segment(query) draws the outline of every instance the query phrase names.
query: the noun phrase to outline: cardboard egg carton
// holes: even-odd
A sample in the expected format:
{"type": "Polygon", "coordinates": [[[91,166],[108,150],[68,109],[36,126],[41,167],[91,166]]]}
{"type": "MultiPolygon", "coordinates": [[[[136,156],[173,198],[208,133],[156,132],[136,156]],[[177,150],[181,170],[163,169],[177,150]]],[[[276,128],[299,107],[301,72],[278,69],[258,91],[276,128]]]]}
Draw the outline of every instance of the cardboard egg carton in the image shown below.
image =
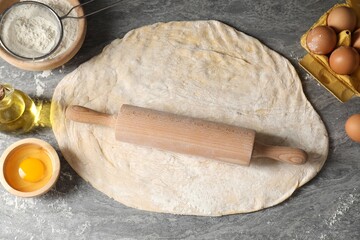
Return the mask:
{"type": "MultiPolygon", "coordinates": [[[[320,55],[311,53],[307,46],[306,41],[307,36],[310,30],[318,26],[322,26],[327,25],[327,17],[331,10],[340,6],[347,6],[353,8],[356,13],[358,21],[356,29],[360,27],[360,0],[348,0],[343,4],[336,4],[319,18],[317,22],[301,37],[301,45],[308,53],[299,62],[302,67],[308,72],[322,85],[336,97],[340,102],[345,102],[356,96],[360,97],[360,66],[352,75],[341,75],[337,74],[330,68],[327,55],[320,55]]],[[[351,31],[345,30],[338,34],[338,41],[337,46],[351,46],[351,31]]]]}

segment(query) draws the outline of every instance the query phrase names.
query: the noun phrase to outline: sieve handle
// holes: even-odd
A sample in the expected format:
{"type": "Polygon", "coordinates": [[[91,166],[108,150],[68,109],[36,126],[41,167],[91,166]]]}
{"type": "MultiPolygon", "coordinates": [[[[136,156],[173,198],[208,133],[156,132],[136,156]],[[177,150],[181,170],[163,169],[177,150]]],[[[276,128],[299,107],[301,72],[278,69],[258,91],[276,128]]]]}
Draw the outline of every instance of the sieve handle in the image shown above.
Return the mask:
{"type": "Polygon", "coordinates": [[[90,0],[84,3],[79,4],[73,7],[64,15],[59,18],[62,19],[68,18],[77,19],[81,19],[86,17],[97,13],[110,8],[113,7],[121,2],[122,1],[118,1],[114,3],[102,8],[90,13],[86,14],[85,14],[82,16],[73,17],[75,16],[69,16],[70,13],[75,9],[79,7],[83,6],[87,4],[96,1],[94,0],[90,0]]]}

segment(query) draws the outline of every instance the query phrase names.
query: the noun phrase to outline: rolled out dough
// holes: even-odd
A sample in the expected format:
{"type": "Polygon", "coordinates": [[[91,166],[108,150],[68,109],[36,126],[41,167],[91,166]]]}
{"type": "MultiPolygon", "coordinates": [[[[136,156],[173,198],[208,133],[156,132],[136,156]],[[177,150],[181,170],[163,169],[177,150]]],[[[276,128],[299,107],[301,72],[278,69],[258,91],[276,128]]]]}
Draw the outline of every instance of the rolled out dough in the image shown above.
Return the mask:
{"type": "Polygon", "coordinates": [[[64,157],[80,176],[101,192],[128,206],[145,210],[181,214],[214,216],[255,211],[278,204],[286,199],[298,188],[314,177],[325,163],[328,151],[328,136],[322,121],[304,95],[299,77],[291,64],[283,57],[261,44],[258,40],[217,21],[159,23],[133,30],[122,39],[115,40],[99,55],[80,66],[61,81],[54,92],[52,113],[53,130],[64,157]],[[123,103],[250,128],[257,130],[257,140],[270,144],[303,148],[309,155],[308,163],[298,166],[265,159],[252,159],[250,167],[228,164],[205,158],[174,153],[125,143],[117,142],[112,129],[95,125],[72,122],[64,118],[64,109],[72,103],[110,114],[115,114],[123,103]]]}

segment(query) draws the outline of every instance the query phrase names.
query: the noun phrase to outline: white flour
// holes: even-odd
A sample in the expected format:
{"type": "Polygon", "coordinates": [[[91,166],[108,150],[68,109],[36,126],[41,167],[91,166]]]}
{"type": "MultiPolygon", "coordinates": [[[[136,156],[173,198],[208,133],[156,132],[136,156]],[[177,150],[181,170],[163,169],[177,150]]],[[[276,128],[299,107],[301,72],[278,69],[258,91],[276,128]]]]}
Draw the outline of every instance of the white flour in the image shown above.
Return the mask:
{"type": "MultiPolygon", "coordinates": [[[[48,58],[54,58],[58,56],[63,53],[70,48],[75,40],[76,40],[78,32],[78,20],[74,19],[64,19],[62,20],[63,26],[63,36],[62,43],[61,41],[59,48],[48,58]]],[[[68,1],[60,0],[38,0],[38,1],[46,4],[52,8],[59,16],[62,16],[66,14],[73,7],[68,1]]],[[[77,16],[77,14],[75,10],[74,10],[68,15],[71,16],[77,16]]]]}
{"type": "MultiPolygon", "coordinates": [[[[59,31],[56,21],[51,21],[53,18],[42,9],[34,6],[28,5],[27,9],[22,8],[9,14],[9,21],[5,21],[2,32],[3,41],[9,45],[9,46],[14,52],[26,57],[39,56],[43,55],[51,51],[57,42],[59,31]]],[[[62,19],[63,27],[63,38],[57,50],[51,55],[47,59],[55,58],[66,51],[72,44],[76,40],[78,28],[78,23],[76,19],[62,19]]],[[[49,6],[60,16],[63,16],[73,7],[68,1],[58,0],[37,0],[49,6]]],[[[76,11],[72,11],[71,16],[76,16],[76,11]]]]}
{"type": "Polygon", "coordinates": [[[24,46],[24,50],[30,49],[27,55],[31,55],[32,49],[42,55],[48,53],[56,43],[55,39],[56,39],[57,28],[52,22],[47,20],[47,19],[40,16],[35,16],[37,17],[28,19],[23,17],[18,18],[15,22],[15,28],[12,29],[16,31],[12,34],[16,37],[18,43],[22,46],[24,46]],[[22,34],[26,32],[26,35],[22,34]]]}

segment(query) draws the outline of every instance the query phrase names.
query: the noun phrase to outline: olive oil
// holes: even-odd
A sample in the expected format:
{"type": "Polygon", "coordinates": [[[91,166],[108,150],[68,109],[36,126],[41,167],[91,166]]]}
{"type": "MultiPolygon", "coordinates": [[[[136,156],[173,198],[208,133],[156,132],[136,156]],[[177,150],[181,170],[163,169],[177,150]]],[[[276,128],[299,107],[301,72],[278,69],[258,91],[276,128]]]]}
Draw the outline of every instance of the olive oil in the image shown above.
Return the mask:
{"type": "Polygon", "coordinates": [[[38,111],[34,102],[29,96],[22,92],[13,88],[11,85],[5,84],[0,84],[0,131],[4,132],[13,133],[24,133],[30,131],[35,125],[38,120],[38,111]]]}
{"type": "Polygon", "coordinates": [[[51,128],[52,126],[50,117],[51,111],[51,102],[47,100],[37,100],[35,104],[36,104],[37,109],[38,113],[38,120],[36,123],[37,126],[42,127],[46,127],[51,128]]]}

